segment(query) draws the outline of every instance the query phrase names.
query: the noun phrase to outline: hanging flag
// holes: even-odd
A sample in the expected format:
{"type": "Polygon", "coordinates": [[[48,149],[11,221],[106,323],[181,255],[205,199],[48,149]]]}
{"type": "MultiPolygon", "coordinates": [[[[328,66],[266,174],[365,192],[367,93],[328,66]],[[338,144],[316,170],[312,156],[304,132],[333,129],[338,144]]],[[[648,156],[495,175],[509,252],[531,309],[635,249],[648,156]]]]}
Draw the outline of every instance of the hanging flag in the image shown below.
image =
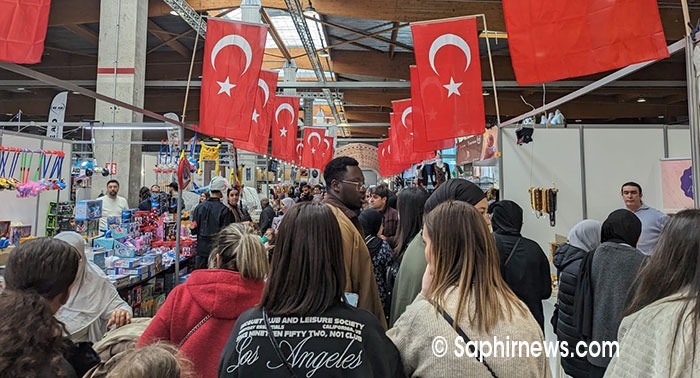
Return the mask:
{"type": "Polygon", "coordinates": [[[325,129],[321,128],[314,128],[306,127],[304,130],[304,137],[303,142],[304,146],[303,151],[303,156],[300,164],[305,167],[321,169],[325,168],[325,160],[324,153],[332,148],[331,144],[325,137],[325,129]]]}
{"type": "Polygon", "coordinates": [[[50,0],[0,0],[0,60],[20,64],[29,64],[40,63],[44,48],[44,42],[47,30],[50,7],[50,0]]]}
{"type": "Polygon", "coordinates": [[[414,138],[413,107],[411,99],[403,99],[405,100],[392,101],[392,107],[394,111],[394,119],[392,122],[392,129],[395,128],[399,144],[399,149],[398,153],[409,163],[416,163],[425,160],[429,160],[434,158],[434,150],[426,152],[418,152],[413,148],[414,142],[414,138]]]}
{"type": "Polygon", "coordinates": [[[521,85],[541,83],[602,72],[640,62],[665,58],[669,56],[658,7],[656,0],[579,0],[575,1],[561,0],[503,0],[504,15],[508,34],[508,43],[517,82],[521,85]]]}
{"type": "Polygon", "coordinates": [[[226,21],[210,17],[207,21],[207,32],[204,50],[204,59],[202,75],[200,110],[200,127],[198,132],[213,136],[240,141],[247,141],[250,133],[252,116],[254,110],[256,93],[267,33],[267,25],[226,21]]]}
{"type": "Polygon", "coordinates": [[[334,150],[335,138],[331,136],[323,136],[324,148],[322,155],[323,161],[321,169],[325,169],[325,167],[334,157],[334,150]]]}
{"type": "Polygon", "coordinates": [[[234,145],[238,148],[255,153],[265,155],[268,153],[268,148],[273,114],[275,110],[274,106],[275,102],[278,77],[277,71],[261,69],[255,100],[255,106],[252,117],[251,130],[247,141],[235,141],[234,145]]]}
{"type": "Polygon", "coordinates": [[[410,164],[402,163],[395,163],[392,154],[389,140],[385,140],[378,145],[377,151],[379,164],[380,174],[381,176],[386,177],[403,172],[406,169],[410,167],[410,164]]]}
{"type": "Polygon", "coordinates": [[[451,148],[455,146],[454,138],[449,138],[439,141],[429,141],[427,137],[428,132],[424,118],[422,101],[420,93],[420,82],[417,69],[415,65],[408,66],[410,70],[411,92],[411,106],[413,134],[413,150],[417,152],[433,152],[451,148]]]}
{"type": "Polygon", "coordinates": [[[295,151],[294,154],[294,158],[292,161],[293,164],[297,164],[301,165],[302,160],[304,151],[304,144],[303,139],[300,139],[296,141],[295,151]]]}
{"type": "Polygon", "coordinates": [[[435,141],[478,134],[482,134],[485,129],[485,116],[481,82],[481,71],[478,39],[475,18],[458,18],[450,20],[414,23],[411,27],[414,43],[414,51],[419,79],[424,118],[428,132],[426,140],[435,141]]]}
{"type": "Polygon", "coordinates": [[[292,96],[277,96],[275,102],[275,111],[273,115],[272,140],[272,157],[292,162],[295,158],[295,150],[297,146],[298,117],[300,102],[300,97],[292,96]]]}

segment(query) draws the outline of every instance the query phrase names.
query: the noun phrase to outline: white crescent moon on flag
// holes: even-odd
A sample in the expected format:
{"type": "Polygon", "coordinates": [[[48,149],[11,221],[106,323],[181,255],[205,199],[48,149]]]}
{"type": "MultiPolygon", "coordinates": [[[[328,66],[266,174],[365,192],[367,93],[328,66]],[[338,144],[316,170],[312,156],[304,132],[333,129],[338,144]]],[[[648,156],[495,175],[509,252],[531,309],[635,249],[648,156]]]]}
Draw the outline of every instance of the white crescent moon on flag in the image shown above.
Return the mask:
{"type": "Polygon", "coordinates": [[[267,84],[263,79],[259,79],[258,81],[258,85],[263,91],[265,95],[265,100],[263,106],[263,107],[266,106],[267,102],[269,98],[269,88],[267,84]]]}
{"type": "Polygon", "coordinates": [[[300,148],[303,148],[303,142],[299,142],[301,143],[298,143],[296,147],[296,151],[299,155],[300,152],[299,151],[300,148]]]}
{"type": "Polygon", "coordinates": [[[323,141],[326,145],[326,150],[327,152],[330,148],[330,144],[327,139],[324,138],[323,141]]]}
{"type": "Polygon", "coordinates": [[[321,137],[319,133],[317,132],[311,132],[307,138],[307,143],[308,141],[310,147],[311,143],[311,139],[314,137],[318,138],[318,145],[320,145],[321,141],[321,137]]]}
{"type": "Polygon", "coordinates": [[[213,68],[216,71],[215,63],[218,53],[224,48],[228,46],[237,46],[242,49],[245,55],[246,59],[246,64],[241,76],[246,72],[249,67],[251,63],[252,57],[252,50],[250,45],[246,39],[238,35],[232,34],[223,37],[216,43],[212,50],[210,60],[213,68]]]}
{"type": "Polygon", "coordinates": [[[282,103],[277,109],[275,113],[275,118],[278,123],[279,123],[278,117],[281,112],[281,111],[285,110],[289,111],[289,112],[292,117],[292,121],[289,121],[291,125],[295,117],[294,116],[294,110],[291,105],[292,104],[286,103],[282,103]]]}
{"type": "Polygon", "coordinates": [[[438,74],[434,64],[435,56],[439,50],[441,48],[447,45],[453,45],[461,49],[464,53],[466,57],[466,65],[464,71],[466,72],[470,65],[471,61],[471,55],[470,48],[468,44],[465,40],[458,36],[454,34],[443,34],[434,40],[430,47],[429,52],[429,61],[432,69],[437,76],[438,74]]]}
{"type": "Polygon", "coordinates": [[[384,147],[383,149],[382,147],[382,151],[381,155],[382,153],[382,158],[385,158],[386,147],[384,147]]]}
{"type": "Polygon", "coordinates": [[[412,113],[412,106],[410,106],[406,108],[402,114],[402,123],[403,127],[407,129],[407,127],[405,121],[406,117],[411,113],[412,113]]]}
{"type": "Polygon", "coordinates": [[[390,145],[388,146],[387,147],[387,152],[391,154],[391,145],[390,145]]]}

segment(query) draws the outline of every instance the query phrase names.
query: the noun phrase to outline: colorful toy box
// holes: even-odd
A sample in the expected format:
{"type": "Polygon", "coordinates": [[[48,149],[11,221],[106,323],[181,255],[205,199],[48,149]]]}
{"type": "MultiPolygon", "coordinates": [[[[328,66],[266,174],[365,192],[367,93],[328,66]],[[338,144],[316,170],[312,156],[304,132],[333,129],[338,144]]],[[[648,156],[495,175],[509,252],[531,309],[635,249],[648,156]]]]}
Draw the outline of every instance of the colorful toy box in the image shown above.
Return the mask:
{"type": "Polygon", "coordinates": [[[75,210],[75,221],[91,220],[98,219],[102,217],[102,200],[82,200],[80,201],[76,201],[75,210]]]}

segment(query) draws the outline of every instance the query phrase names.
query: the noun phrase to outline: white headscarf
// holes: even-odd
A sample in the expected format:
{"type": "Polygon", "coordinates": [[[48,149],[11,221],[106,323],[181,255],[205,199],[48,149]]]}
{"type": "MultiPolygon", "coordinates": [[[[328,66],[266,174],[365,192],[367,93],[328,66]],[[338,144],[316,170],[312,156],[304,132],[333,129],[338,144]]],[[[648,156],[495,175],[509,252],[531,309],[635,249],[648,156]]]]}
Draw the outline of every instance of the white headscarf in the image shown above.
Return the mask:
{"type": "Polygon", "coordinates": [[[568,235],[568,243],[571,245],[587,252],[595,250],[601,243],[601,224],[598,220],[584,220],[575,225],[570,231],[568,235]]]}
{"type": "MultiPolygon", "coordinates": [[[[81,265],[70,293],[68,301],[57,311],[56,318],[65,324],[70,335],[83,334],[87,329],[88,341],[95,342],[101,340],[106,330],[106,322],[116,308],[123,308],[131,312],[131,308],[121,299],[116,289],[99,267],[92,262],[87,260],[85,253],[85,242],[81,235],[75,232],[63,232],[55,237],[66,242],[75,248],[81,256],[81,265]]],[[[73,340],[77,342],[86,340],[73,340]]]]}

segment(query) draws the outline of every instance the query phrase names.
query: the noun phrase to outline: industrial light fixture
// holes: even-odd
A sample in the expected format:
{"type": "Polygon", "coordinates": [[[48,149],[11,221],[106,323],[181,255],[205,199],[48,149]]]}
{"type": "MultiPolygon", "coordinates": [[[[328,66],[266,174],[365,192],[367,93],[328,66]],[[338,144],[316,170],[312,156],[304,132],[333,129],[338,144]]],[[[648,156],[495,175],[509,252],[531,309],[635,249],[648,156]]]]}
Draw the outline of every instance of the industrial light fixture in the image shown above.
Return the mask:
{"type": "Polygon", "coordinates": [[[318,56],[322,58],[326,58],[330,56],[327,50],[323,49],[325,50],[320,51],[318,54],[318,56]]]}
{"type": "Polygon", "coordinates": [[[646,98],[640,97],[635,101],[638,103],[644,103],[648,100],[644,99],[646,98]]]}
{"type": "Polygon", "coordinates": [[[169,13],[174,16],[179,16],[179,15],[175,10],[171,10],[169,13]]]}
{"type": "Polygon", "coordinates": [[[482,95],[485,96],[489,96],[490,94],[491,93],[487,90],[483,90],[482,95]]]}
{"type": "Polygon", "coordinates": [[[582,122],[582,120],[580,119],[576,119],[575,122],[578,123],[582,122]]]}
{"type": "Polygon", "coordinates": [[[304,15],[309,17],[314,18],[318,17],[319,14],[318,13],[313,6],[311,2],[311,0],[309,0],[309,6],[304,9],[303,13],[304,15]]]}
{"type": "Polygon", "coordinates": [[[663,115],[659,115],[658,118],[661,119],[665,118],[665,116],[663,115]]]}

